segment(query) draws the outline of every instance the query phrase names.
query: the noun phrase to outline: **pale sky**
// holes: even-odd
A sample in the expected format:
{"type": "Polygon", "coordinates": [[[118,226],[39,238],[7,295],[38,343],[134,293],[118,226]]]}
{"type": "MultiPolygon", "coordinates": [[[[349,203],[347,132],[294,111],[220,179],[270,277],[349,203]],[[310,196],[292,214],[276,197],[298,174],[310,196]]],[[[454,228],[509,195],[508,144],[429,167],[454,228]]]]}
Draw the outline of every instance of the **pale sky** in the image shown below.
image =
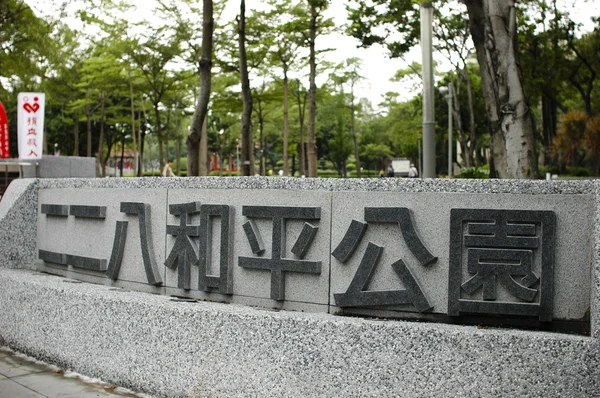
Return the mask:
{"type": "MultiPolygon", "coordinates": [[[[357,98],[367,97],[375,107],[382,100],[382,95],[389,91],[404,93],[401,98],[408,99],[415,95],[409,92],[399,83],[393,83],[389,81],[396,71],[407,66],[400,59],[390,59],[385,55],[386,50],[379,46],[374,46],[368,49],[357,48],[357,40],[337,33],[329,36],[317,37],[317,49],[326,48],[335,49],[325,54],[325,60],[337,64],[351,57],[361,58],[363,62],[363,70],[362,74],[366,79],[355,87],[355,94],[357,98]]],[[[340,26],[346,22],[346,12],[343,0],[332,0],[327,11],[327,16],[333,18],[336,25],[340,26]]],[[[152,14],[154,0],[133,1],[137,8],[132,19],[155,19],[152,14]]],[[[51,2],[40,2],[36,0],[24,0],[39,14],[53,14],[51,2]]],[[[223,17],[232,21],[239,12],[239,0],[227,0],[226,8],[223,17]]],[[[83,8],[84,1],[80,0],[73,0],[71,4],[71,10],[83,8]]],[[[416,48],[407,59],[418,60],[420,56],[420,49],[416,48]]],[[[317,85],[322,85],[327,78],[324,74],[317,79],[317,85]]],[[[259,2],[247,1],[247,11],[259,2]]],[[[69,24],[75,26],[79,25],[78,21],[69,24]]]]}
{"type": "MultiPolygon", "coordinates": [[[[339,33],[335,33],[328,36],[318,36],[316,42],[317,49],[335,49],[327,53],[322,57],[329,62],[337,64],[353,57],[362,59],[362,74],[366,79],[355,87],[355,98],[368,98],[375,108],[384,94],[391,91],[401,94],[401,99],[406,100],[411,98],[416,94],[410,91],[409,85],[405,87],[400,83],[389,82],[397,70],[407,68],[406,63],[399,59],[391,59],[386,55],[388,50],[378,45],[373,46],[367,49],[357,48],[358,40],[339,33]]],[[[347,23],[346,0],[331,0],[325,15],[334,21],[335,25],[339,27],[347,23]]],[[[239,0],[228,0],[224,15],[230,15],[233,19],[239,12],[239,0]]],[[[406,56],[407,60],[420,62],[420,46],[406,56]]],[[[316,80],[319,87],[328,79],[325,73],[316,80]]],[[[252,7],[253,2],[248,0],[246,7],[252,7]]]]}
{"type": "MultiPolygon", "coordinates": [[[[389,80],[397,70],[406,68],[407,64],[399,59],[390,59],[387,55],[387,50],[378,45],[367,49],[357,48],[357,41],[353,38],[337,33],[329,36],[317,37],[317,48],[335,48],[326,54],[324,59],[335,64],[339,63],[351,57],[361,58],[363,62],[362,74],[366,79],[354,89],[357,98],[365,97],[369,99],[375,108],[384,94],[391,91],[400,94],[400,100],[406,100],[411,98],[421,89],[413,87],[415,82],[408,84],[394,83],[389,80]]],[[[597,5],[598,0],[578,0],[579,8],[573,8],[571,0],[559,0],[559,6],[571,11],[571,18],[577,22],[586,24],[587,31],[593,27],[589,16],[600,15],[597,5]]],[[[326,15],[332,18],[337,26],[346,24],[345,0],[330,0],[330,5],[326,15]]],[[[152,11],[154,0],[140,0],[132,2],[137,6],[134,19],[153,19],[152,11]]],[[[231,21],[239,12],[239,0],[228,0],[223,17],[231,21]]],[[[43,13],[51,13],[49,2],[40,2],[36,0],[25,0],[33,9],[43,13]]],[[[421,62],[421,50],[419,45],[404,57],[407,62],[421,62]]],[[[448,63],[442,55],[433,52],[433,61],[439,63],[439,69],[448,70],[448,63]]],[[[260,5],[260,0],[246,2],[247,10],[260,5]]],[[[72,0],[72,7],[80,8],[85,3],[81,0],[72,0]]],[[[321,86],[328,76],[324,75],[318,78],[317,84],[321,86]]]]}

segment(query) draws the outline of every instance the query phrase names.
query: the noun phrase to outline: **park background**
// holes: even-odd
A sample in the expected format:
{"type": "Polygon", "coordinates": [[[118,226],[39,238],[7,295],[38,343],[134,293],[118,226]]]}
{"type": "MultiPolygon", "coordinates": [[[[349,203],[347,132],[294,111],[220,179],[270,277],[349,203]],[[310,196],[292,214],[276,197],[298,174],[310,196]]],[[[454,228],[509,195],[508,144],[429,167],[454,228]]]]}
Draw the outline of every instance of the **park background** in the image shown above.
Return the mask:
{"type": "MultiPolygon", "coordinates": [[[[45,154],[97,157],[99,175],[158,175],[165,162],[173,158],[176,175],[187,176],[186,142],[200,88],[199,67],[202,33],[202,2],[189,0],[144,2],[90,1],[55,1],[40,3],[9,0],[0,4],[0,99],[8,110],[12,154],[16,156],[16,97],[19,92],[46,92],[45,154]]],[[[319,177],[376,177],[389,158],[405,158],[419,164],[423,113],[419,38],[419,2],[403,1],[388,7],[386,2],[348,1],[347,6],[342,1],[267,1],[246,3],[245,44],[252,105],[251,122],[253,174],[268,175],[308,175],[307,147],[310,68],[308,42],[311,6],[318,6],[316,30],[316,107],[314,130],[319,177]],[[282,53],[288,73],[289,105],[284,107],[282,53]],[[287,151],[284,151],[284,114],[289,114],[287,151]]],[[[599,70],[600,24],[598,6],[595,1],[533,1],[516,3],[519,63],[534,127],[539,175],[598,176],[600,169],[600,103],[597,78],[599,70]]],[[[460,177],[489,177],[490,132],[477,60],[469,31],[467,11],[462,3],[449,1],[432,2],[435,10],[434,24],[436,175],[446,175],[448,156],[448,90],[438,89],[452,86],[453,129],[456,143],[453,147],[454,168],[460,177]]],[[[214,37],[211,93],[206,126],[208,158],[200,174],[240,175],[241,127],[244,99],[240,76],[238,23],[241,1],[214,2],[214,37]]]]}

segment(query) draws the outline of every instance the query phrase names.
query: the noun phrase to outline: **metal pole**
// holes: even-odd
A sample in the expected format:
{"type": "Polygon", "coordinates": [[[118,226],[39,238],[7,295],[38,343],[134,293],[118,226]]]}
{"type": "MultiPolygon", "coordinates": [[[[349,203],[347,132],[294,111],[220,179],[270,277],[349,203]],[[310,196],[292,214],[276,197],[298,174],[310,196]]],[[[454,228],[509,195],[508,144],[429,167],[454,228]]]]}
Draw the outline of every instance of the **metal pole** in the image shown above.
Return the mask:
{"type": "Polygon", "coordinates": [[[453,159],[453,141],[452,137],[453,123],[453,86],[451,81],[448,85],[448,92],[447,96],[448,106],[448,177],[452,179],[453,169],[452,171],[453,159]]]}
{"type": "Polygon", "coordinates": [[[422,176],[425,178],[436,178],[435,163],[435,125],[434,102],[433,70],[432,51],[432,29],[433,7],[431,3],[427,2],[421,4],[420,13],[421,37],[422,59],[423,100],[423,165],[422,176]]]}

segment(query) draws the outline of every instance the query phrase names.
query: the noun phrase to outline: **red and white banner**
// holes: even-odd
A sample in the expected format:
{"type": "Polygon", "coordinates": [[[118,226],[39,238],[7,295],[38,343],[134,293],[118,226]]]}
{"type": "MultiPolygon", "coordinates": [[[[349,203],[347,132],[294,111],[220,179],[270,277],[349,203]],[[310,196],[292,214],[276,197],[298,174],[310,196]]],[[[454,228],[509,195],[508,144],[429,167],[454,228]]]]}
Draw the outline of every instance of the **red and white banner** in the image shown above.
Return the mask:
{"type": "Polygon", "coordinates": [[[18,93],[18,146],[20,159],[41,159],[43,148],[45,95],[41,93],[18,93]]]}
{"type": "Polygon", "coordinates": [[[9,134],[8,125],[8,121],[5,109],[1,101],[0,102],[0,158],[10,158],[9,134]]]}

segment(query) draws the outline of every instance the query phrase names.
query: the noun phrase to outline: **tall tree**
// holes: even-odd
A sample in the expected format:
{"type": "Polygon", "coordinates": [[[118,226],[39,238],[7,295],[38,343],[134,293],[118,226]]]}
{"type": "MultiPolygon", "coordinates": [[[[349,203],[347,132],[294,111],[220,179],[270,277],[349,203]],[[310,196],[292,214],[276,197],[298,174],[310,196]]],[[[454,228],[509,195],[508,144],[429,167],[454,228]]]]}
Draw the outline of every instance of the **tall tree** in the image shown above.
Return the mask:
{"type": "Polygon", "coordinates": [[[542,0],[529,3],[531,11],[522,15],[523,21],[519,29],[519,37],[521,57],[521,63],[530,67],[523,69],[528,96],[532,104],[541,104],[541,114],[542,143],[545,149],[543,158],[550,157],[550,147],[557,132],[559,112],[566,113],[567,109],[564,93],[565,81],[570,71],[567,65],[568,59],[573,57],[567,55],[567,49],[561,43],[565,42],[564,28],[567,16],[557,9],[557,0],[548,1],[542,0]]]}
{"type": "MultiPolygon", "coordinates": [[[[0,5],[0,76],[9,80],[15,77],[20,77],[21,82],[27,76],[40,76],[43,62],[48,55],[46,50],[53,47],[51,43],[51,35],[54,25],[51,21],[37,17],[31,8],[22,0],[1,0],[0,5]]],[[[4,81],[0,78],[0,88],[2,88],[4,81]]]]}
{"type": "Polygon", "coordinates": [[[594,116],[595,112],[593,108],[592,101],[595,84],[597,78],[600,73],[600,62],[598,62],[598,56],[600,53],[600,18],[596,19],[597,25],[594,31],[587,34],[580,38],[575,37],[575,24],[571,21],[566,32],[568,51],[575,56],[570,57],[569,68],[570,72],[568,77],[569,81],[575,88],[580,95],[584,105],[585,111],[588,117],[594,116]]]}
{"type": "Polygon", "coordinates": [[[309,102],[307,147],[308,169],[308,177],[317,177],[317,165],[318,155],[315,132],[316,130],[315,122],[316,118],[316,100],[317,96],[316,75],[316,52],[315,45],[320,13],[327,7],[327,1],[319,0],[308,0],[310,8],[310,23],[308,43],[309,43],[309,65],[310,69],[309,78],[309,102]]]}
{"type": "Polygon", "coordinates": [[[272,8],[265,16],[268,24],[265,34],[270,42],[270,55],[273,64],[278,64],[282,71],[283,103],[283,176],[289,176],[289,161],[288,157],[289,145],[289,97],[290,93],[289,80],[289,74],[291,70],[295,65],[300,57],[300,48],[303,42],[302,30],[305,30],[306,24],[306,12],[303,2],[293,4],[291,0],[279,1],[281,0],[271,0],[270,4],[272,8]]]}
{"type": "MultiPolygon", "coordinates": [[[[60,24],[56,26],[53,45],[48,57],[48,64],[51,71],[45,80],[44,89],[47,95],[47,107],[58,106],[63,124],[56,130],[62,130],[67,126],[72,128],[72,135],[67,142],[60,142],[62,151],[79,157],[79,118],[81,110],[72,106],[73,102],[83,97],[83,93],[75,86],[81,78],[80,72],[82,64],[83,54],[80,50],[80,45],[77,33],[64,24],[60,24]]],[[[57,143],[59,137],[52,137],[53,129],[47,129],[47,139],[57,143]]],[[[62,135],[62,131],[57,135],[62,135]]]]}
{"type": "Polygon", "coordinates": [[[292,81],[291,90],[290,90],[296,101],[296,105],[298,113],[299,133],[298,151],[300,160],[300,175],[307,175],[307,168],[305,144],[305,124],[306,108],[308,97],[308,92],[298,79],[292,81]]]}
{"type": "Polygon", "coordinates": [[[201,55],[198,63],[198,68],[200,79],[200,89],[191,125],[189,134],[186,141],[187,155],[187,168],[188,176],[196,176],[200,175],[200,166],[201,160],[199,146],[201,139],[201,131],[203,123],[207,116],[211,89],[211,74],[213,59],[213,37],[214,27],[213,4],[213,0],[203,0],[203,18],[201,55]]]}
{"type": "Polygon", "coordinates": [[[366,79],[360,74],[361,68],[361,59],[354,57],[347,59],[342,63],[337,66],[333,76],[335,81],[342,89],[342,98],[344,95],[343,86],[348,85],[350,89],[349,98],[349,104],[345,105],[349,108],[351,117],[350,132],[354,148],[354,153],[356,165],[357,176],[361,178],[361,166],[359,148],[358,134],[356,130],[356,119],[357,105],[355,101],[355,87],[361,80],[366,79]]]}
{"type": "MultiPolygon", "coordinates": [[[[465,0],[472,39],[475,45],[482,81],[487,114],[490,124],[493,157],[498,175],[503,178],[536,178],[538,173],[535,146],[533,120],[524,90],[524,84],[519,66],[516,27],[516,12],[514,0],[465,0]]],[[[351,24],[349,29],[351,34],[360,39],[363,46],[367,46],[377,43],[386,44],[392,56],[400,56],[408,51],[415,44],[418,37],[419,5],[409,0],[390,2],[379,0],[352,0],[356,8],[348,7],[351,24]]]]}
{"type": "Polygon", "coordinates": [[[518,58],[516,15],[514,0],[465,0],[469,16],[470,30],[476,50],[480,71],[484,96],[492,141],[492,151],[496,173],[500,178],[537,178],[538,174],[533,120],[525,93],[523,79],[518,58]]]}
{"type": "Polygon", "coordinates": [[[272,87],[267,87],[267,83],[264,79],[260,85],[260,86],[252,90],[253,98],[253,110],[258,122],[258,127],[260,151],[260,175],[267,176],[266,163],[268,149],[268,145],[266,140],[265,127],[266,118],[273,109],[268,107],[270,102],[272,102],[274,98],[274,92],[272,91],[272,87]]]}
{"type": "Polygon", "coordinates": [[[472,77],[468,61],[472,54],[473,47],[470,43],[469,23],[467,17],[457,9],[460,5],[448,4],[449,10],[436,10],[436,16],[439,21],[434,27],[434,35],[440,40],[436,47],[452,64],[454,72],[450,77],[448,84],[452,86],[448,94],[451,98],[453,122],[458,138],[465,167],[472,167],[474,163],[474,156],[477,145],[477,131],[475,121],[475,105],[473,97],[472,77]],[[462,108],[460,99],[464,86],[467,98],[468,130],[463,127],[462,108]]]}
{"type": "Polygon", "coordinates": [[[145,80],[149,93],[154,112],[155,122],[155,130],[157,137],[159,149],[159,156],[160,168],[162,169],[165,163],[164,154],[164,139],[160,113],[160,104],[166,94],[175,84],[179,80],[179,76],[167,67],[170,63],[180,56],[181,50],[178,39],[175,35],[169,35],[162,26],[153,31],[149,32],[149,36],[144,39],[145,41],[139,43],[139,50],[130,54],[140,71],[142,76],[145,80]]]}
{"type": "Polygon", "coordinates": [[[106,111],[107,101],[119,91],[126,87],[122,67],[117,61],[116,57],[105,48],[101,47],[97,47],[92,56],[84,60],[80,72],[82,77],[77,86],[86,96],[71,104],[74,109],[84,109],[86,113],[88,128],[88,136],[87,143],[88,151],[90,151],[92,143],[92,136],[91,125],[94,112],[100,112],[97,117],[100,127],[98,142],[98,149],[96,153],[99,175],[105,176],[105,169],[103,166],[105,162],[104,149],[105,143],[106,111]]]}
{"type": "Polygon", "coordinates": [[[252,109],[252,98],[249,78],[247,57],[246,48],[246,15],[245,0],[241,0],[240,5],[240,13],[237,20],[238,24],[239,58],[240,77],[242,90],[243,109],[241,119],[241,136],[242,138],[241,147],[242,157],[241,155],[243,175],[248,176],[254,175],[254,150],[251,121],[252,109]]]}

